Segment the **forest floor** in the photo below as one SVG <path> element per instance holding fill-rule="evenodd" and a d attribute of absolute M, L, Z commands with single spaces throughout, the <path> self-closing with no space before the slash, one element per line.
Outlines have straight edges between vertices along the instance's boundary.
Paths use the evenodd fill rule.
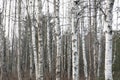
<path fill-rule="evenodd" d="M 17 75 L 17 72 L 13 73 L 6 74 L 5 73 L 2 75 L 3 76 L 2 79 L 1 79 L 1 77 L 0 77 L 0 80 L 18 80 L 18 75 Z M 22 78 L 22 80 L 35 80 L 35 74 L 33 73 L 32 78 L 30 77 L 30 73 L 28 72 L 21 73 L 21 78 Z M 117 72 L 116 75 L 115 74 L 113 74 L 113 77 L 114 79 L 113 80 L 120 80 L 120 72 Z M 67 75 L 63 74 L 63 76 L 61 76 L 61 80 L 72 80 L 72 78 L 70 79 L 67 78 Z M 46 74 L 44 80 L 51 80 L 50 78 L 50 74 Z M 85 80 L 84 77 L 83 77 L 84 75 L 80 75 L 80 79 L 79 80 Z M 104 80 L 104 77 L 101 77 L 100 80 Z M 54 79 L 52 79 L 52 80 L 55 80 L 55 76 Z M 1 75 L 0 75 L 1 76 Z"/>
<path fill-rule="evenodd" d="M 18 76 L 16 71 L 15 73 L 13 73 L 5 74 L 5 73 L 1 76 L 3 76 L 2 79 L 0 77 L 0 80 L 14 80 L 18 80 Z M 32 77 L 31 79 L 29 75 L 31 74 L 29 72 L 25 72 L 20 74 L 22 75 L 21 76 L 22 80 L 35 80 L 35 74 L 32 75 Z M 68 79 L 67 76 L 68 75 L 63 74 L 63 76 L 61 76 L 61 80 L 72 80 L 73 79 Z M 50 78 L 50 74 L 46 74 L 45 77 L 45 79 L 43 80 L 51 80 Z M 80 80 L 84 80 L 84 79 L 81 75 Z M 51 79 L 54 80 L 55 80 L 55 76 L 54 79 Z"/>

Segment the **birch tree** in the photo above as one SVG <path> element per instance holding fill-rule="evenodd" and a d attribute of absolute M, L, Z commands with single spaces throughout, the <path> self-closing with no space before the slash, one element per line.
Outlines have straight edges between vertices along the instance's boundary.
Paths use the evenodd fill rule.
<path fill-rule="evenodd" d="M 11 27 L 10 29 L 11 21 L 10 17 L 11 15 L 11 2 L 13 1 L 10 0 L 9 3 L 9 12 L 8 10 L 9 14 L 8 25 L 8 39 L 10 39 L 10 33 Z M 10 50 L 10 40 L 8 40 L 8 53 L 7 51 L 8 58 L 8 62 L 7 60 L 8 64 L 7 68 L 10 69 L 10 60 L 11 62 L 10 57 L 11 59 L 10 55 L 11 57 Z M 8 72 L 9 72 L 9 71 L 8 70 Z"/>
<path fill-rule="evenodd" d="M 71 32 L 72 22 L 71 24 L 72 20 L 71 21 L 72 17 L 71 14 L 72 16 L 71 11 L 72 6 L 71 5 L 73 1 L 71 0 L 69 0 L 68 6 L 66 6 L 71 8 L 68 8 L 68 24 L 70 24 L 68 27 L 68 31 L 67 29 L 68 33 L 68 38 L 67 42 L 68 46 L 67 52 L 69 53 L 67 55 L 68 59 L 67 57 L 68 61 L 67 59 L 68 68 L 67 66 L 68 72 L 67 76 L 68 74 L 68 80 L 70 80 L 72 76 L 70 75 L 72 75 L 71 66 L 72 68 L 71 64 L 72 65 L 71 61 L 72 63 L 72 58 L 71 54 L 72 56 L 71 45 L 72 45 L 71 42 L 71 34 L 72 30 Z"/>
<path fill-rule="evenodd" d="M 87 14 L 88 16 L 87 11 L 88 13 L 88 8 L 86 7 L 84 10 L 82 19 L 84 20 L 81 20 L 81 22 L 82 26 L 81 24 L 82 30 L 81 28 L 82 33 L 81 31 L 82 37 L 82 49 L 83 57 L 84 71 L 85 80 L 88 80 L 88 76 L 87 65 L 86 53 L 86 49 L 85 44 L 86 44 L 85 39 L 85 28 L 89 27 L 88 26 L 87 22 L 88 24 L 88 19 Z M 87 6 L 87 1 L 85 0 L 84 0 L 83 7 Z"/>
<path fill-rule="evenodd" d="M 106 10 L 105 15 L 106 13 L 105 17 L 105 21 L 104 19 L 105 23 L 105 39 L 106 37 L 105 42 L 105 80 L 113 80 L 112 73 L 112 20 L 113 16 L 112 15 L 112 11 L 114 3 L 114 0 L 105 0 L 106 4 Z"/>
<path fill-rule="evenodd" d="M 38 61 L 37 54 L 36 41 L 35 35 L 36 33 L 35 34 L 36 30 L 35 26 L 32 26 L 32 40 L 33 52 L 34 58 L 35 68 L 35 72 L 36 80 L 39 80 L 38 75 L 39 77 L 38 70 Z"/>
<path fill-rule="evenodd" d="M 23 80 L 21 79 L 21 75 L 20 70 L 21 72 L 20 67 L 20 60 L 21 48 L 21 0 L 19 0 L 18 3 L 18 26 L 19 30 L 18 28 L 19 32 L 18 30 L 19 35 L 18 48 L 18 58 L 17 63 L 18 61 L 17 65 L 18 75 L 18 80 Z"/>
<path fill-rule="evenodd" d="M 60 25 L 59 12 L 59 7 L 60 1 L 58 0 L 56 0 L 56 12 L 55 25 L 56 31 L 55 29 L 56 33 L 56 42 L 57 48 L 56 61 L 56 80 L 60 80 L 60 75 L 61 77 L 60 73 L 61 75 L 61 69 L 60 71 L 61 65 L 61 29 Z"/>
<path fill-rule="evenodd" d="M 87 65 L 86 54 L 85 41 L 85 28 L 84 27 L 86 26 L 83 26 L 82 31 L 82 48 L 83 58 L 84 68 L 84 72 L 85 80 L 87 80 L 88 76 L 87 69 Z"/>
<path fill-rule="evenodd" d="M 102 49 L 102 27 L 103 29 L 102 24 L 102 11 L 101 13 L 100 9 L 98 9 L 98 17 L 97 21 L 98 23 L 97 27 L 98 29 L 98 33 L 97 33 L 99 45 L 98 46 L 98 62 L 97 73 L 97 77 L 99 80 L 100 74 L 101 61 Z M 101 6 L 101 5 L 100 4 L 100 6 Z"/>
<path fill-rule="evenodd" d="M 78 66 L 79 62 L 77 61 L 79 61 L 78 52 L 77 48 L 78 50 L 77 45 L 78 47 L 77 42 L 77 25 L 78 27 L 77 20 L 77 15 L 78 5 L 77 7 L 78 3 L 77 5 L 76 1 L 73 0 L 73 4 L 72 2 L 73 6 L 72 10 L 73 8 L 72 13 L 72 79 L 74 80 L 78 80 L 78 76 L 79 78 L 78 73 L 78 68 L 79 64 Z"/>
<path fill-rule="evenodd" d="M 14 25 L 13 30 L 14 28 L 13 32 L 13 36 L 12 47 L 12 51 L 13 55 L 15 55 L 15 48 L 14 50 L 15 44 L 15 27 L 17 23 L 16 20 L 17 22 L 17 13 L 16 15 L 17 11 L 17 3 L 16 5 L 17 1 L 18 0 L 13 1 L 15 2 L 14 5 L 15 5 L 14 10 L 15 10 L 14 13 L 15 11 L 14 19 L 15 17 Z M 13 64 L 12 68 L 13 66 L 13 71 L 17 70 L 16 69 L 16 65 L 15 67 L 16 64 L 14 63 L 15 61 L 15 59 L 13 59 Z M 15 57 L 16 56 L 14 56 L 14 57 Z"/>
<path fill-rule="evenodd" d="M 92 42 L 93 40 L 92 44 L 93 42 L 93 54 L 90 54 L 94 57 L 93 61 L 94 59 L 93 64 L 93 68 L 94 66 L 93 72 L 94 70 L 94 76 L 93 74 L 95 80 L 96 78 L 96 65 L 97 59 L 96 61 L 97 57 L 97 28 L 96 15 L 97 15 L 96 8 L 97 10 L 96 5 L 96 0 L 91 0 L 91 24 L 93 36 L 92 38 L 93 38 Z"/>
<path fill-rule="evenodd" d="M 50 33 L 51 35 L 50 30 L 51 29 L 50 22 L 50 18 L 48 17 L 50 17 L 49 13 L 50 15 L 49 10 L 49 0 L 47 0 L 47 53 L 48 57 L 49 69 L 50 74 L 52 70 L 51 64 L 52 66 L 51 60 L 52 62 L 52 55 L 51 44 L 50 46 L 51 42 L 51 38 Z"/>
<path fill-rule="evenodd" d="M 89 34 L 90 32 L 89 37 L 89 75 L 88 73 L 89 77 L 89 80 L 91 79 L 92 73 L 91 75 L 92 71 L 91 73 L 92 65 L 92 60 L 91 55 L 92 57 L 91 50 L 92 49 L 91 46 L 92 48 L 91 44 L 92 46 L 91 41 L 92 43 L 91 36 L 92 36 L 91 33 L 91 5 L 90 1 L 92 0 L 88 0 L 88 5 L 89 11 L 88 12 L 89 20 L 88 18 L 89 23 L 88 21 L 89 25 Z"/>
<path fill-rule="evenodd" d="M 39 80 L 39 75 L 38 66 L 39 68 L 38 63 L 37 50 L 36 39 L 35 35 L 36 37 L 36 33 L 37 29 L 36 31 L 37 26 L 35 20 L 35 14 L 34 10 L 36 9 L 35 6 L 35 4 L 36 0 L 34 1 L 33 10 L 33 21 L 34 19 L 32 29 L 32 33 L 31 37 L 32 35 L 32 39 L 33 53 L 34 57 L 35 69 L 35 74 L 36 80 Z"/>
<path fill-rule="evenodd" d="M 43 58 L 43 39 L 42 26 L 42 20 L 41 22 L 42 18 L 42 0 L 37 0 L 37 8 L 38 6 L 37 11 L 37 25 L 36 25 L 38 29 L 37 33 L 38 39 L 38 46 L 37 44 L 38 48 L 38 64 L 39 68 L 38 66 L 39 78 L 37 79 L 43 80 L 43 61 L 44 63 Z"/>
<path fill-rule="evenodd" d="M 1 71 L 1 76 L 0 76 L 0 79 L 2 80 L 3 77 L 3 66 L 4 66 L 4 47 L 3 47 L 4 46 L 4 41 L 3 40 L 4 40 L 4 27 L 3 27 L 3 9 L 0 10 L 0 33 L 1 35 L 0 35 L 0 57 L 1 59 L 0 59 L 1 61 L 0 61 L 0 71 Z M 4 5 L 3 5 L 4 6 Z M 4 8 L 4 7 L 3 8 Z"/>
<path fill-rule="evenodd" d="M 33 66 L 32 59 L 33 59 L 32 56 L 33 47 L 32 46 L 32 31 L 31 18 L 29 13 L 28 12 L 28 17 L 27 21 L 29 22 L 27 22 L 28 24 L 27 28 L 29 25 L 29 33 L 28 31 L 29 35 L 28 39 L 29 38 L 28 42 L 29 41 L 30 54 L 30 79 L 32 79 Z"/>

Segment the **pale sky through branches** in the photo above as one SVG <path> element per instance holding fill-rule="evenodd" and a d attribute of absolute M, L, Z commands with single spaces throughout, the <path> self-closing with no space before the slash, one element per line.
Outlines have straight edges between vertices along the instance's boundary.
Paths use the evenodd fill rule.
<path fill-rule="evenodd" d="M 7 3 L 7 8 L 5 8 L 6 10 L 6 22 L 4 22 L 4 24 L 6 31 L 5 29 L 6 33 L 6 37 L 8 34 L 8 27 L 10 27 L 9 32 L 10 30 L 9 34 L 11 38 L 12 34 L 12 31 L 14 23 L 14 18 L 15 10 L 13 8 L 15 7 L 12 7 L 16 5 L 14 4 L 15 0 L 12 0 L 11 10 L 10 13 L 10 18 L 9 16 L 9 12 L 10 6 L 9 8 L 10 0 L 8 0 Z M 67 23 L 68 20 L 67 17 L 67 13 L 66 13 L 68 6 L 68 1 L 70 0 L 60 0 L 60 24 L 62 28 L 63 31 L 66 30 L 68 23 L 67 25 L 68 21 Z M 119 0 L 115 0 L 113 11 L 113 30 L 119 30 L 120 28 L 120 1 Z M 55 13 L 53 11 L 53 6 L 54 8 L 53 4 L 54 6 L 53 0 L 51 0 L 49 1 L 50 7 L 50 12 L 51 14 Z M 46 6 L 46 2 L 48 1 L 44 0 L 43 1 L 43 13 L 46 14 L 46 9 L 47 11 Z M 3 7 L 2 3 L 3 5 L 3 1 L 7 2 L 5 1 L 7 0 L 0 0 L 0 5 L 1 3 L 0 7 L 0 11 L 1 11 Z M 25 12 L 21 12 L 24 14 L 21 16 L 25 16 L 26 15 L 26 11 L 24 9 L 23 11 Z M 22 4 L 22 7 L 25 7 L 25 4 Z M 16 29 L 17 32 L 17 27 L 15 27 Z M 29 0 L 32 1 L 34 0 Z M 25 3 L 27 2 L 22 2 Z M 10 19 L 10 24 L 9 22 Z"/>

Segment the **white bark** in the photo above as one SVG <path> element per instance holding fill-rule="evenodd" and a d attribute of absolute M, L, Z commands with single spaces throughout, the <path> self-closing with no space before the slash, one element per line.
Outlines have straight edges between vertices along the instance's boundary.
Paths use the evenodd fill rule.
<path fill-rule="evenodd" d="M 67 31 L 69 35 L 68 36 L 67 46 L 68 45 L 67 49 L 68 47 L 67 52 L 68 52 L 67 55 L 68 59 L 67 57 L 68 61 L 67 60 L 68 68 L 67 66 L 68 74 L 68 80 L 72 79 L 71 78 L 71 73 L 72 75 L 71 68 L 72 63 L 71 65 L 72 58 L 71 54 L 72 56 L 71 51 L 71 44 L 72 46 L 71 41 L 71 27 L 72 27 L 71 23 L 72 25 L 71 20 L 72 17 L 71 14 L 72 16 L 71 11 L 72 5 L 71 7 L 72 0 L 69 0 L 68 6 L 66 7 L 70 7 L 68 9 L 68 16 L 67 14 L 68 20 L 68 24 L 71 24 L 68 26 L 68 30 Z"/>
<path fill-rule="evenodd" d="M 40 80 L 38 78 L 39 73 L 38 75 L 38 67 L 37 54 L 36 46 L 35 35 L 35 31 L 36 33 L 35 28 L 36 27 L 32 26 L 32 40 L 33 50 L 34 58 L 35 66 L 35 70 L 36 80 Z"/>
<path fill-rule="evenodd" d="M 30 79 L 32 79 L 33 66 L 33 62 L 32 59 L 33 61 L 32 54 L 32 43 L 31 45 L 32 41 L 30 41 L 31 43 L 29 45 L 31 50 L 30 51 Z M 31 38 L 30 37 L 30 39 L 31 39 Z"/>
<path fill-rule="evenodd" d="M 38 63 L 37 51 L 36 40 L 36 36 L 35 38 L 36 34 L 36 22 L 34 20 L 33 22 L 32 25 L 33 23 L 32 30 L 32 36 L 31 34 L 32 38 L 32 42 L 33 52 L 35 67 L 35 74 L 36 80 L 39 80 L 39 75 L 38 66 L 39 68 Z M 34 4 L 33 7 L 33 19 L 35 19 L 35 11 L 34 13 L 35 8 L 35 4 L 36 0 L 35 0 L 33 4 Z"/>
<path fill-rule="evenodd" d="M 21 70 L 20 65 L 20 55 L 22 50 L 21 47 L 21 21 L 20 23 L 21 19 L 21 0 L 19 0 L 18 3 L 18 26 L 19 30 L 18 28 L 19 32 L 18 30 L 19 37 L 18 46 L 18 55 L 17 62 L 18 60 L 17 65 L 18 76 L 18 80 L 22 80 L 21 77 L 21 73 L 19 72 L 21 72 L 20 68 Z"/>
<path fill-rule="evenodd" d="M 106 47 L 105 54 L 105 80 L 113 80 L 112 75 L 112 36 L 108 33 L 105 34 L 106 38 L 106 45 L 105 49 Z"/>
<path fill-rule="evenodd" d="M 72 18 L 72 76 L 73 80 L 78 80 L 79 75 L 78 74 L 78 70 L 79 64 L 78 66 L 79 62 L 79 59 L 78 52 L 77 48 L 78 50 L 77 45 L 78 47 L 77 42 L 77 29 L 76 29 L 78 25 L 77 24 L 77 19 L 76 15 L 77 17 L 76 12 L 75 13 L 73 9 Z M 75 9 L 75 11 L 77 11 L 77 7 L 73 1 L 73 6 Z"/>
<path fill-rule="evenodd" d="M 85 35 L 84 28 L 83 26 L 82 37 L 82 47 L 83 57 L 84 69 L 85 80 L 89 79 L 88 78 L 88 74 L 87 71 L 88 73 L 87 69 L 87 65 L 86 54 L 85 41 Z"/>
<path fill-rule="evenodd" d="M 97 78 L 101 77 L 100 76 L 100 70 L 101 64 L 101 60 L 102 46 L 102 41 L 101 43 L 102 37 L 102 15 L 100 10 L 98 8 L 98 36 L 97 34 L 98 38 L 99 45 L 98 48 L 98 63 L 97 74 Z"/>
<path fill-rule="evenodd" d="M 92 40 L 93 44 L 93 53 L 94 61 L 93 62 L 94 66 L 93 64 L 94 70 L 93 68 L 94 72 L 94 79 L 96 79 L 96 70 L 98 69 L 96 69 L 97 55 L 97 30 L 96 19 L 97 21 L 96 17 L 97 13 L 96 12 L 96 0 L 91 0 L 91 23 L 93 35 L 93 42 Z"/>
<path fill-rule="evenodd" d="M 4 34 L 3 21 L 3 14 L 0 10 L 0 35 L 1 33 L 0 38 L 0 69 L 1 73 L 0 78 L 2 80 L 3 76 L 3 72 L 4 60 L 4 45 L 5 47 L 4 43 L 3 39 L 4 41 Z"/>
<path fill-rule="evenodd" d="M 42 24 L 41 20 L 42 16 L 42 0 L 37 0 L 37 26 L 36 24 L 38 31 L 37 30 L 38 42 L 38 67 L 39 65 L 38 70 L 39 73 L 38 78 L 39 80 L 43 80 L 43 61 L 44 63 L 43 58 L 43 37 L 42 33 L 43 35 L 42 30 Z"/>
<path fill-rule="evenodd" d="M 115 0 L 106 0 L 106 10 L 105 23 L 105 29 L 106 27 L 105 34 L 105 39 L 106 37 L 105 42 L 105 80 L 113 80 L 112 73 L 112 12 L 114 1 Z"/>
<path fill-rule="evenodd" d="M 30 51 L 30 60 L 29 61 L 30 62 L 30 66 L 29 67 L 30 67 L 30 70 L 29 71 L 30 71 L 30 80 L 32 79 L 32 73 L 33 73 L 33 57 L 32 56 L 33 53 L 32 52 L 33 51 L 32 36 L 33 34 L 32 34 L 32 28 L 33 26 L 32 25 L 34 25 L 34 21 L 33 21 L 33 24 L 32 22 L 31 19 L 33 19 L 33 16 L 34 16 L 33 8 L 34 9 L 34 5 L 36 5 L 34 4 L 35 3 L 35 0 L 33 0 L 33 3 L 30 3 L 31 1 L 30 0 L 26 0 L 26 6 L 27 6 L 27 27 L 29 26 L 29 28 L 28 29 L 26 28 L 27 31 L 26 31 L 28 33 L 28 37 L 27 38 L 29 38 L 28 42 L 29 41 L 28 45 L 29 44 L 29 48 L 31 49 L 29 51 Z M 27 70 L 27 66 L 25 67 L 25 70 Z M 35 34 L 34 34 L 33 39 L 35 37 Z M 26 58 L 26 63 L 27 63 L 27 58 Z M 32 17 L 30 16 L 33 13 Z M 34 46 L 35 46 L 35 42 L 34 42 Z M 27 53 L 26 53 L 26 56 L 27 56 Z M 31 8 L 31 6 L 33 7 Z M 30 4 L 29 4 L 30 3 Z M 34 31 L 33 31 L 34 32 Z"/>
<path fill-rule="evenodd" d="M 84 19 L 80 21 L 82 21 L 81 25 L 82 23 L 81 27 L 82 27 L 81 31 L 82 31 L 81 35 L 82 33 L 82 49 L 83 57 L 84 71 L 85 80 L 88 80 L 88 76 L 87 65 L 86 53 L 85 40 L 85 28 L 89 27 L 88 26 L 88 16 L 87 18 L 88 13 L 86 12 L 88 12 L 88 8 L 86 8 L 84 9 L 83 18 L 81 19 Z M 87 4 L 87 1 L 85 0 L 84 1 L 83 7 L 84 5 L 84 8 Z"/>
<path fill-rule="evenodd" d="M 88 0 L 88 7 L 89 9 L 88 14 L 88 18 L 89 30 L 89 46 L 88 44 L 89 48 L 89 69 L 88 76 L 88 80 L 90 80 L 92 75 L 91 72 L 92 74 L 92 61 L 91 54 L 92 56 L 91 51 L 92 46 L 91 41 L 92 43 L 91 36 L 92 36 L 91 31 L 91 26 L 92 28 L 91 23 L 91 5 L 90 0 Z"/>
<path fill-rule="evenodd" d="M 56 0 L 56 20 L 55 24 L 56 32 L 56 37 L 57 41 L 56 42 L 57 46 L 57 50 L 56 63 L 56 80 L 60 80 L 60 75 L 61 77 L 60 73 L 61 74 L 60 66 L 61 60 L 61 30 L 59 16 L 59 7 L 60 1 L 58 0 Z"/>
<path fill-rule="evenodd" d="M 48 57 L 49 69 L 50 74 L 52 70 L 51 64 L 52 66 L 51 62 L 51 58 L 52 54 L 51 47 L 50 49 L 51 45 L 50 47 L 51 41 L 50 43 L 51 40 L 50 33 L 51 35 L 50 30 L 50 21 L 49 16 L 50 18 L 49 13 L 49 0 L 47 0 L 47 53 Z"/>
<path fill-rule="evenodd" d="M 33 60 L 32 55 L 32 49 L 33 51 L 32 42 L 32 28 L 30 15 L 28 15 L 29 25 L 30 29 L 28 30 L 30 30 L 29 35 L 29 39 L 30 43 L 29 41 L 30 54 L 30 79 L 32 79 L 33 66 L 33 63 L 32 58 Z"/>

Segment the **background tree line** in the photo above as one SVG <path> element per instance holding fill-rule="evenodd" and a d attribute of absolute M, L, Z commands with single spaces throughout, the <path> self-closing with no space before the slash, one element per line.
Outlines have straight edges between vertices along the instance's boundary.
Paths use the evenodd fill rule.
<path fill-rule="evenodd" d="M 120 43 L 119 20 L 119 5 L 120 1 L 118 0 L 69 0 L 63 1 L 65 0 L 1 0 L 0 2 L 2 6 L 0 6 L 0 80 L 120 80 L 120 65 L 119 63 L 120 59 Z M 113 30 L 113 20 L 114 4 L 117 5 L 115 13 L 117 13 L 116 24 L 117 30 Z M 117 2 L 117 4 L 114 3 Z"/>

